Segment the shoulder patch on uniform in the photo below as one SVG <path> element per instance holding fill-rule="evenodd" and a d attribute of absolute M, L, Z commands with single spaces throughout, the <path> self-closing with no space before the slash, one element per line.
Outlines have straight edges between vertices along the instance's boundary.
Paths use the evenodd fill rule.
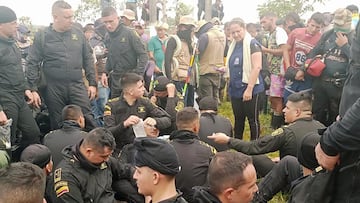
<path fill-rule="evenodd" d="M 54 187 L 56 194 L 57 197 L 59 197 L 64 194 L 69 192 L 68 182 L 66 181 L 62 181 L 55 183 Z"/>
<path fill-rule="evenodd" d="M 106 104 L 104 108 L 104 116 L 109 116 L 113 113 L 111 113 L 111 109 L 110 105 Z"/>
<path fill-rule="evenodd" d="M 202 145 L 207 147 L 211 150 L 212 154 L 216 154 L 217 152 L 217 150 L 215 149 L 216 148 L 203 141 L 199 140 L 199 143 Z"/>
<path fill-rule="evenodd" d="M 282 134 L 284 132 L 283 128 L 279 128 L 277 129 L 271 133 L 272 136 L 276 136 Z"/>
<path fill-rule="evenodd" d="M 114 97 L 116 98 L 109 99 L 108 102 L 112 102 L 119 101 L 120 97 Z"/>
<path fill-rule="evenodd" d="M 61 168 L 59 168 L 55 170 L 54 173 L 54 182 L 56 183 L 60 181 L 61 181 L 61 172 L 62 174 Z"/>

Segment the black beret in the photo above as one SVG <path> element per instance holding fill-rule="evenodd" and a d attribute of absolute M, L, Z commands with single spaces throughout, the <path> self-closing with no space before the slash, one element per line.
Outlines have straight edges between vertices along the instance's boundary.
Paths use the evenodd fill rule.
<path fill-rule="evenodd" d="M 210 110 L 217 111 L 218 109 L 218 104 L 214 97 L 210 96 L 209 96 L 202 98 L 199 103 L 199 110 Z"/>
<path fill-rule="evenodd" d="M 167 77 L 163 76 L 160 76 L 156 78 L 154 82 L 154 90 L 157 91 L 165 91 L 167 90 L 166 85 L 170 83 L 170 81 Z"/>
<path fill-rule="evenodd" d="M 166 141 L 161 139 L 145 137 L 140 138 L 135 138 L 134 145 L 136 150 L 135 159 L 135 165 L 139 167 L 146 166 L 165 175 L 169 175 L 174 176 L 180 172 L 180 165 L 178 157 L 176 152 L 173 146 Z"/>
<path fill-rule="evenodd" d="M 0 6 L 0 23 L 7 23 L 12 22 L 18 19 L 17 18 L 17 17 L 14 11 L 8 7 L 4 6 Z"/>
<path fill-rule="evenodd" d="M 299 150 L 298 151 L 298 160 L 301 165 L 307 168 L 312 170 L 316 169 L 319 165 L 316 158 L 315 153 L 315 148 L 317 144 L 318 144 L 320 140 L 320 136 L 319 134 L 315 132 L 312 132 L 307 134 L 302 138 Z"/>
<path fill-rule="evenodd" d="M 49 149 L 49 148 L 44 145 L 38 144 L 32 144 L 25 148 L 21 154 L 20 161 L 23 162 L 28 162 L 36 165 L 40 167 L 41 168 L 43 168 L 50 162 L 51 158 L 51 152 Z"/>

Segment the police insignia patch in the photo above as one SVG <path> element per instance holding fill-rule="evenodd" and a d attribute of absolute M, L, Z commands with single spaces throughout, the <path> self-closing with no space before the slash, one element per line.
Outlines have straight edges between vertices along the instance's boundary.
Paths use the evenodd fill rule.
<path fill-rule="evenodd" d="M 61 181 L 61 168 L 57 169 L 54 171 L 54 182 L 56 183 L 60 181 Z"/>
<path fill-rule="evenodd" d="M 107 164 L 104 162 L 103 162 L 100 167 L 101 171 L 102 170 L 107 168 Z"/>
<path fill-rule="evenodd" d="M 144 113 L 145 111 L 145 107 L 143 106 L 139 106 L 138 109 L 138 113 Z"/>
<path fill-rule="evenodd" d="M 58 197 L 59 197 L 64 194 L 69 192 L 68 182 L 64 181 L 59 181 L 61 182 L 56 183 L 54 186 L 57 198 Z"/>
<path fill-rule="evenodd" d="M 72 34 L 71 38 L 72 36 L 72 40 L 73 40 L 77 41 L 78 39 L 77 35 L 76 34 Z"/>
<path fill-rule="evenodd" d="M 271 133 L 272 136 L 276 136 L 282 134 L 284 132 L 283 128 L 279 128 L 277 129 Z"/>

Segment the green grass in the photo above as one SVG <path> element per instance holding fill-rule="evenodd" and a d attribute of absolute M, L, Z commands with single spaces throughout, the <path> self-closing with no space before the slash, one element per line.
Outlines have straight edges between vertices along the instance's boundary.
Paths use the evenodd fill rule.
<path fill-rule="evenodd" d="M 271 118 L 270 114 L 260 114 L 260 122 L 261 128 L 260 130 L 261 134 L 260 136 L 268 135 L 272 133 L 272 129 L 270 123 Z M 229 102 L 222 102 L 220 106 L 219 107 L 219 114 L 220 114 L 228 118 L 229 118 L 233 125 L 234 125 L 234 118 L 232 110 L 231 103 Z M 280 193 L 279 193 L 268 203 L 283 203 L 287 202 L 287 195 L 284 195 Z M 247 121 L 245 124 L 244 136 L 244 140 L 250 140 L 250 131 L 249 126 Z M 268 156 L 272 158 L 274 157 L 278 157 L 280 153 L 276 152 L 272 152 L 274 153 L 269 153 Z"/>

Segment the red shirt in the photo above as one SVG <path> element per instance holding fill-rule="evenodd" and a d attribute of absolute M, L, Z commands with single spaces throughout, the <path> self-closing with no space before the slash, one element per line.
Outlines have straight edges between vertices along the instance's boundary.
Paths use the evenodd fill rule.
<path fill-rule="evenodd" d="M 300 67 L 304 63 L 306 59 L 306 55 L 313 49 L 319 40 L 322 34 L 318 32 L 317 34 L 313 35 L 309 33 L 307 33 L 306 28 L 298 28 L 296 29 L 295 29 L 289 34 L 287 44 L 291 46 L 292 48 L 290 51 L 290 65 L 296 68 Z"/>

